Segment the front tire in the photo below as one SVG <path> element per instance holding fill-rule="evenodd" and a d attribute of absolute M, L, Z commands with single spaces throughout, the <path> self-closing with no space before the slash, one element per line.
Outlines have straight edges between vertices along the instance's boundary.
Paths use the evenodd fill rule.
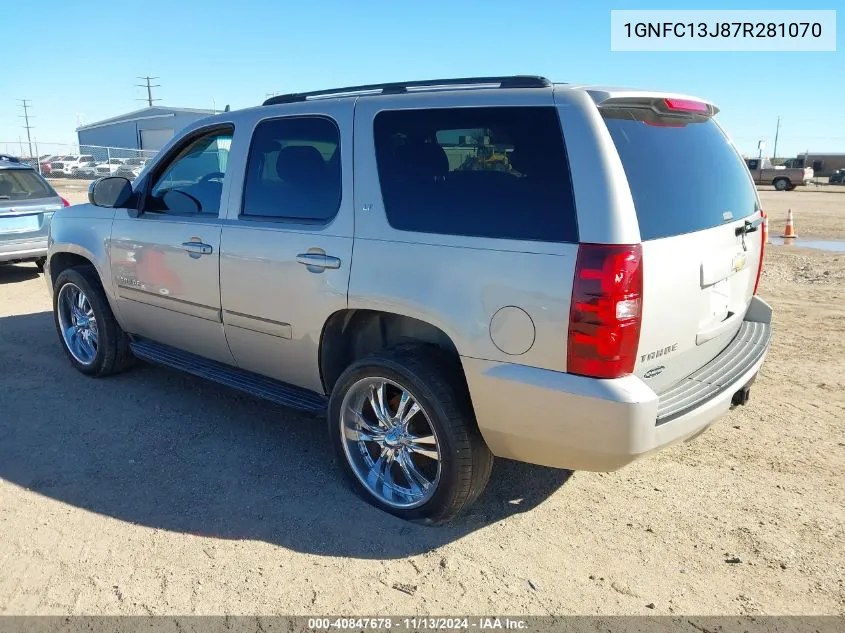
<path fill-rule="evenodd" d="M 79 266 L 62 271 L 58 276 L 54 287 L 53 298 L 54 323 L 62 346 L 73 366 L 82 373 L 94 377 L 103 377 L 118 373 L 129 367 L 134 359 L 129 348 L 127 336 L 117 324 L 95 270 L 90 266 Z"/>
<path fill-rule="evenodd" d="M 331 441 L 347 478 L 356 492 L 371 504 L 402 519 L 434 525 L 449 521 L 474 502 L 484 489 L 492 470 L 493 457 L 480 435 L 460 368 L 450 357 L 429 346 L 413 345 L 377 353 L 353 363 L 338 379 L 330 397 L 328 420 Z"/>

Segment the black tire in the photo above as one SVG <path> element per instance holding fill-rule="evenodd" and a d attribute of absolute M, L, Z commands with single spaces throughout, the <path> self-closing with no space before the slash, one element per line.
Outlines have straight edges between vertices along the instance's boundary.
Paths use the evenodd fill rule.
<path fill-rule="evenodd" d="M 473 503 L 483 491 L 489 479 L 493 463 L 493 456 L 478 430 L 465 381 L 458 361 L 431 346 L 411 344 L 374 354 L 357 361 L 345 370 L 334 386 L 329 403 L 328 428 L 334 451 L 352 488 L 369 503 L 402 519 L 430 525 L 442 524 L 452 519 Z M 426 412 L 437 437 L 441 456 L 440 480 L 432 497 L 422 505 L 409 509 L 397 508 L 385 503 L 368 490 L 357 477 L 343 447 L 340 413 L 345 394 L 359 379 L 376 376 L 386 378 L 399 384 L 410 392 Z"/>
<path fill-rule="evenodd" d="M 772 183 L 775 189 L 779 191 L 784 191 L 788 190 L 791 186 L 791 182 L 786 178 L 776 178 Z"/>
<path fill-rule="evenodd" d="M 44 267 L 46 262 L 46 258 L 40 258 L 36 260 L 35 259 L 34 263 L 40 274 L 44 272 Z"/>
<path fill-rule="evenodd" d="M 134 364 L 135 359 L 130 350 L 128 337 L 122 330 L 115 319 L 95 269 L 91 266 L 79 266 L 64 270 L 58 275 L 53 292 L 53 308 L 54 322 L 60 343 L 71 363 L 81 373 L 94 377 L 104 377 L 122 372 Z M 70 283 L 76 285 L 87 297 L 97 322 L 98 340 L 96 356 L 90 364 L 84 364 L 78 361 L 69 350 L 64 338 L 59 320 L 58 301 L 62 287 Z"/>

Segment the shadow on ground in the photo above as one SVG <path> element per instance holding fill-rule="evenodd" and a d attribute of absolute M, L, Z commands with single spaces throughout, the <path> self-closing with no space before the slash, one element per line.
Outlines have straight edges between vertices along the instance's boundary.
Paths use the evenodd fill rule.
<path fill-rule="evenodd" d="M 13 284 L 37 278 L 39 274 L 38 270 L 34 264 L 27 263 L 27 264 L 14 265 L 0 264 L 0 285 L 5 284 Z"/>
<path fill-rule="evenodd" d="M 89 379 L 72 369 L 57 340 L 50 312 L 0 318 L 0 478 L 64 503 L 126 521 L 150 527 L 228 539 L 259 539 L 305 553 L 364 558 L 395 558 L 425 552 L 514 514 L 533 509 L 564 484 L 571 473 L 501 460 L 496 463 L 489 488 L 467 515 L 447 527 L 428 528 L 406 523 L 372 508 L 348 489 L 331 457 L 324 422 L 175 371 L 143 365 L 123 375 L 105 379 Z"/>

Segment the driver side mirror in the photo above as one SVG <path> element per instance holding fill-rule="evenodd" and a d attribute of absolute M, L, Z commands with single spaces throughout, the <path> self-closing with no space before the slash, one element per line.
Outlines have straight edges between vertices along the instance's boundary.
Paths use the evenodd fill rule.
<path fill-rule="evenodd" d="M 132 186 L 129 180 L 125 178 L 109 176 L 96 180 L 89 186 L 88 197 L 90 203 L 96 206 L 110 208 L 118 208 L 127 206 L 132 198 L 133 194 Z"/>

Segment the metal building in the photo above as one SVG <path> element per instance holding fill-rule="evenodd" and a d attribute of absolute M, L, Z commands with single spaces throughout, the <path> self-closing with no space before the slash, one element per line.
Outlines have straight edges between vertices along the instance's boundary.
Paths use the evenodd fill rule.
<path fill-rule="evenodd" d="M 88 146 L 113 147 L 149 150 L 159 150 L 179 131 L 193 121 L 215 114 L 214 110 L 154 106 L 79 127 L 77 131 L 79 145 L 83 147 Z"/>

